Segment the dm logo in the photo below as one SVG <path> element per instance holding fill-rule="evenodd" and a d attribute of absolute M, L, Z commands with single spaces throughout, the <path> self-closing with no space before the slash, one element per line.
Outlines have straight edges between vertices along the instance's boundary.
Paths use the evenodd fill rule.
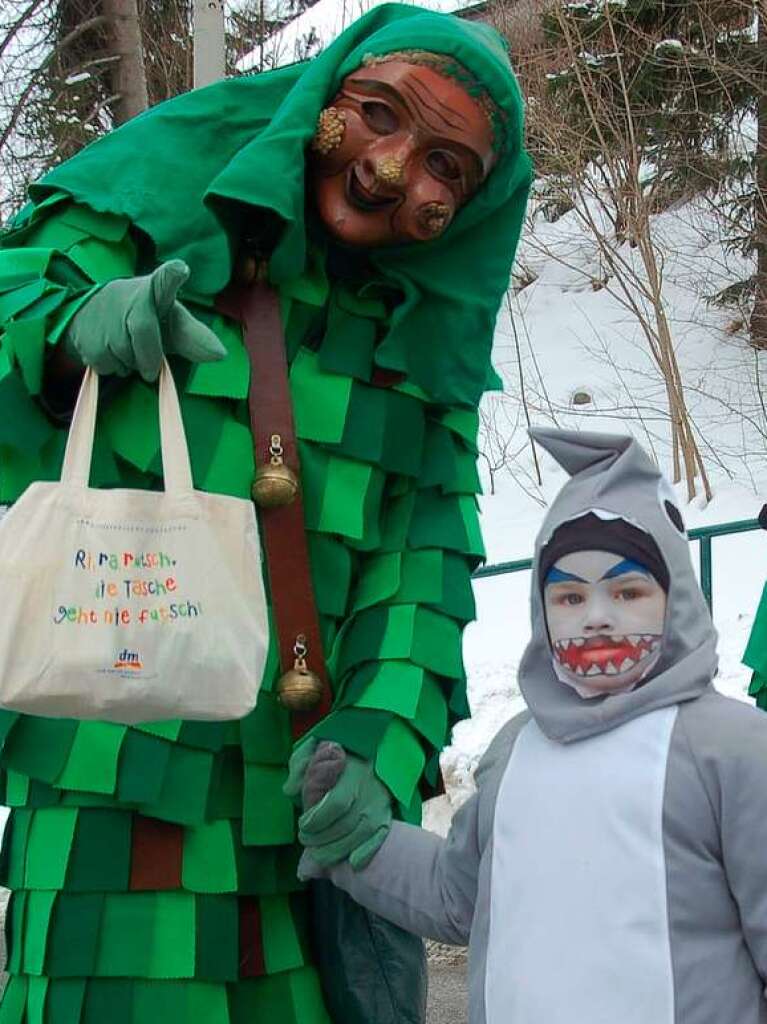
<path fill-rule="evenodd" d="M 128 669 L 137 671 L 141 670 L 143 666 L 138 652 L 125 649 L 118 655 L 113 667 L 117 669 Z"/>

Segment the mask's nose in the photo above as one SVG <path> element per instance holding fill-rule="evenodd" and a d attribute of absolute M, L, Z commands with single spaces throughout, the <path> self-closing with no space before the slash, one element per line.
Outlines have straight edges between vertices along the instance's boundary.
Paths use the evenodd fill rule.
<path fill-rule="evenodd" d="M 392 188 L 402 189 L 407 183 L 408 165 L 415 148 L 415 140 L 407 133 L 397 133 L 379 139 L 369 150 L 362 162 L 365 176 L 383 189 Z"/>
<path fill-rule="evenodd" d="M 395 156 L 384 156 L 374 162 L 373 169 L 374 176 L 379 183 L 386 186 L 402 186 L 405 181 L 405 161 Z"/>

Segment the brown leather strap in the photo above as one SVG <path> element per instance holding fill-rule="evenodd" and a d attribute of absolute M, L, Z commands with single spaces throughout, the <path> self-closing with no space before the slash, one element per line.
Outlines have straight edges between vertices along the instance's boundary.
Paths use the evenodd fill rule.
<path fill-rule="evenodd" d="M 133 818 L 131 848 L 130 891 L 176 890 L 182 887 L 182 869 L 184 834 L 182 826 L 137 814 Z"/>
<path fill-rule="evenodd" d="M 293 737 L 299 737 L 329 711 L 332 699 L 323 653 L 319 622 L 313 590 L 300 490 L 298 495 L 289 505 L 259 510 L 270 585 L 272 607 L 279 641 L 280 661 L 283 672 L 292 668 L 295 660 L 294 645 L 299 634 L 305 634 L 308 651 L 306 658 L 308 667 L 321 678 L 324 693 L 319 705 L 311 711 L 291 713 Z M 285 464 L 300 478 L 292 405 L 288 381 L 288 372 L 278 295 L 267 284 L 253 283 L 245 285 L 233 284 L 217 298 L 217 309 L 244 325 L 244 338 L 250 362 L 249 408 L 256 468 L 268 462 L 271 435 L 280 434 Z"/>
<path fill-rule="evenodd" d="M 260 977 L 266 974 L 260 906 L 260 902 L 258 896 L 240 896 L 238 900 L 239 918 L 239 977 L 244 978 Z"/>

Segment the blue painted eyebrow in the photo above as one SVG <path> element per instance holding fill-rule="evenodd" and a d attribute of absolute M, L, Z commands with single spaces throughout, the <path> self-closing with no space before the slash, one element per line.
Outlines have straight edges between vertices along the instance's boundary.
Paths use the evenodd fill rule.
<path fill-rule="evenodd" d="M 545 585 L 561 582 L 572 582 L 587 583 L 588 581 L 575 574 L 565 572 L 553 566 L 549 571 L 545 580 Z"/>
<path fill-rule="evenodd" d="M 647 567 L 631 559 L 625 559 L 617 563 L 600 578 L 600 582 L 604 580 L 612 579 L 625 574 L 636 573 L 649 577 L 653 576 Z M 549 571 L 544 582 L 545 585 L 563 582 L 575 582 L 587 584 L 591 582 L 575 574 L 566 572 L 553 566 Z"/>
<path fill-rule="evenodd" d="M 604 574 L 600 581 L 614 578 L 618 576 L 634 572 L 649 577 L 653 576 L 647 568 L 647 567 L 638 562 L 629 559 L 625 559 L 612 567 L 608 572 Z"/>

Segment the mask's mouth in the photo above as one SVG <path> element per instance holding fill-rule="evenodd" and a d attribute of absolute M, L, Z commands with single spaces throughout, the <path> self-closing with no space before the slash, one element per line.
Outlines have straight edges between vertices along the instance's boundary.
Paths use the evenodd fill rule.
<path fill-rule="evenodd" d="M 561 639 L 554 644 L 554 654 L 559 664 L 575 675 L 583 677 L 606 676 L 618 676 L 633 670 L 637 665 L 660 651 L 662 637 L 658 634 L 631 634 L 629 635 L 601 635 L 593 637 L 577 637 Z"/>
<path fill-rule="evenodd" d="M 354 166 L 349 169 L 346 182 L 346 196 L 349 204 L 364 212 L 377 212 L 395 206 L 400 200 L 399 196 L 383 196 L 372 192 L 365 187 L 360 179 Z"/>

